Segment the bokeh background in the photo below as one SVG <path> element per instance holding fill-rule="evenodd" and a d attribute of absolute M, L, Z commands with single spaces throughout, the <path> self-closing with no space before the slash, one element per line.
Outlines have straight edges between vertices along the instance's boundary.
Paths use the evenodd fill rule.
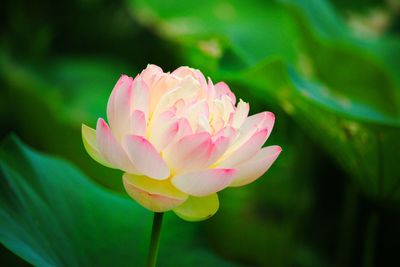
<path fill-rule="evenodd" d="M 80 132 L 81 122 L 94 127 L 97 117 L 104 117 L 107 100 L 113 86 L 122 73 L 134 76 L 149 63 L 157 64 L 168 72 L 184 64 L 200 69 L 215 82 L 223 80 L 228 83 L 235 94 L 251 104 L 251 113 L 269 110 L 276 114 L 276 125 L 267 145 L 280 144 L 284 150 L 272 168 L 256 182 L 245 187 L 228 189 L 220 193 L 220 211 L 212 218 L 202 223 L 187 223 L 168 213 L 163 230 L 159 266 L 392 266 L 398 261 L 400 244 L 400 1 L 354 0 L 284 0 L 222 1 L 106 0 L 36 1 L 6 0 L 1 3 L 0 20 L 0 135 L 3 144 L 0 151 L 1 204 L 0 209 L 1 266 L 8 266 L 138 266 L 143 266 L 150 237 L 151 214 L 125 197 L 121 184 L 121 173 L 98 165 L 84 151 Z"/>

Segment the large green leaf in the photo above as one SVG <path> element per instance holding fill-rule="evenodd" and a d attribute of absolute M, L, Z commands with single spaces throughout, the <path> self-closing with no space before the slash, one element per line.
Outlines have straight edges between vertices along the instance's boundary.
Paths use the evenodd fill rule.
<path fill-rule="evenodd" d="M 104 118 L 108 97 L 113 87 L 120 75 L 132 71 L 124 62 L 102 58 L 76 57 L 51 59 L 45 64 L 32 65 L 28 63 L 24 64 L 9 57 L 3 52 L 0 56 L 0 74 L 8 86 L 0 94 L 2 99 L 11 104 L 6 107 L 4 112 L 8 114 L 3 120 L 8 119 L 21 138 L 34 145 L 51 153 L 61 155 L 72 161 L 99 183 L 115 190 L 123 190 L 121 183 L 117 182 L 120 174 L 113 170 L 100 166 L 91 159 L 84 150 L 81 138 L 81 123 L 94 127 L 99 116 Z"/>
<path fill-rule="evenodd" d="M 369 113 L 346 111 L 359 119 L 375 120 L 384 124 L 400 124 L 400 86 L 398 62 L 400 62 L 400 40 L 395 38 L 372 40 L 358 39 L 351 34 L 345 24 L 326 1 L 293 1 L 289 0 L 271 1 L 232 1 L 228 2 L 212 1 L 204 3 L 200 6 L 194 2 L 165 3 L 159 0 L 145 1 L 130 1 L 135 14 L 143 23 L 157 29 L 161 34 L 186 46 L 198 47 L 197 52 L 193 48 L 188 51 L 193 65 L 213 71 L 213 77 L 226 77 L 219 74 L 236 75 L 240 72 L 268 59 L 278 58 L 286 63 L 294 66 L 306 76 L 321 81 L 330 92 L 327 93 L 341 99 L 343 105 L 357 101 L 383 115 L 369 117 Z M 221 50 L 214 61 L 200 59 L 202 53 L 204 58 L 209 58 L 213 49 Z"/>
<path fill-rule="evenodd" d="M 387 201 L 400 200 L 400 170 L 396 163 L 400 157 L 400 143 L 397 138 L 400 134 L 400 127 L 396 125 L 382 125 L 376 122 L 382 114 L 376 112 L 369 106 L 353 101 L 350 106 L 343 107 L 341 100 L 329 94 L 326 88 L 315 82 L 301 78 L 293 69 L 289 69 L 280 61 L 268 61 L 234 78 L 237 82 L 254 89 L 253 93 L 258 94 L 262 92 L 272 95 L 276 94 L 276 99 L 281 107 L 291 116 L 316 140 L 355 178 L 367 194 L 380 201 Z M 368 115 L 365 120 L 359 120 L 354 114 L 363 113 Z"/>
<path fill-rule="evenodd" d="M 144 209 L 127 197 L 112 193 L 92 183 L 78 170 L 63 160 L 43 155 L 28 148 L 14 137 L 7 140 L 0 149 L 1 200 L 0 205 L 0 237 L 2 244 L 19 256 L 35 266 L 143 266 L 146 257 L 151 225 L 151 213 Z M 167 215 L 163 230 L 160 254 L 160 266 L 234 266 L 229 263 L 216 257 L 213 253 L 199 246 L 205 239 L 195 234 L 196 225 L 182 221 L 173 215 Z"/>
<path fill-rule="evenodd" d="M 159 0 L 145 1 L 128 1 L 133 8 L 135 16 L 143 23 L 155 29 L 164 36 L 181 44 L 185 49 L 192 64 L 209 72 L 213 78 L 227 81 L 238 94 L 248 97 L 252 95 L 253 100 L 276 107 L 276 103 L 299 123 L 304 130 L 336 159 L 359 183 L 368 195 L 381 200 L 398 198 L 399 172 L 394 159 L 400 159 L 397 150 L 399 143 L 395 136 L 399 135 L 400 119 L 400 84 L 399 80 L 400 40 L 397 36 L 385 36 L 373 39 L 362 39 L 353 34 L 344 21 L 335 11 L 328 1 L 323 0 L 301 1 L 287 0 L 265 1 L 209 1 L 199 6 L 194 3 L 180 2 L 176 11 L 173 4 L 166 5 Z"/>

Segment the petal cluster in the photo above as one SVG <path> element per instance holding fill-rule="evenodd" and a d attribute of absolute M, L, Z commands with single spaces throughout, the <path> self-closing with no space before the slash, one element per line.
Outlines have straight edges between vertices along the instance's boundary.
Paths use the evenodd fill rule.
<path fill-rule="evenodd" d="M 210 79 L 206 80 L 202 73 L 198 70 L 183 66 L 170 73 L 165 73 L 158 66 L 150 65 L 134 78 L 122 75 L 113 89 L 107 105 L 107 123 L 103 118 L 98 119 L 96 130 L 83 125 L 82 130 L 83 140 L 86 150 L 93 159 L 106 166 L 124 171 L 123 180 L 124 186 L 128 194 L 144 207 L 156 212 L 172 210 L 179 216 L 187 220 L 201 220 L 212 216 L 217 210 L 219 205 L 217 192 L 229 186 L 241 186 L 252 182 L 264 174 L 277 158 L 281 151 L 279 146 L 262 147 L 272 131 L 275 118 L 272 112 L 264 112 L 249 116 L 249 104 L 241 100 L 237 101 L 235 96 L 224 82 L 214 84 Z"/>

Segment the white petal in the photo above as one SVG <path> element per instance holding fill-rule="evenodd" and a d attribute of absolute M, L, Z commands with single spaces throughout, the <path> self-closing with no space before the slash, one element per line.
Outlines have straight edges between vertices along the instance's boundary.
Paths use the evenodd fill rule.
<path fill-rule="evenodd" d="M 104 120 L 100 118 L 97 123 L 96 134 L 97 146 L 101 154 L 107 162 L 116 167 L 127 172 L 137 174 L 138 171 L 129 159 L 126 153 L 121 146 L 117 141 L 113 135 L 110 129 Z"/>
<path fill-rule="evenodd" d="M 227 187 L 231 183 L 235 173 L 235 169 L 208 169 L 206 170 L 184 174 L 173 177 L 171 181 L 174 186 L 180 190 L 190 195 L 197 196 L 206 196 L 219 191 Z"/>
<path fill-rule="evenodd" d="M 134 135 L 143 136 L 147 135 L 146 134 L 146 122 L 145 115 L 142 111 L 138 110 L 136 110 L 132 112 L 131 117 L 131 124 L 132 124 L 130 133 Z"/>
<path fill-rule="evenodd" d="M 175 174 L 200 169 L 205 167 L 211 154 L 211 142 L 212 144 L 211 136 L 205 132 L 200 132 L 202 133 L 197 133 L 183 137 L 182 139 L 175 143 L 165 149 L 164 154 L 166 160 L 171 168 Z"/>
<path fill-rule="evenodd" d="M 138 110 L 142 111 L 145 115 L 146 120 L 147 119 L 149 114 L 149 93 L 149 89 L 145 82 L 139 76 L 134 80 L 133 85 L 133 91 L 132 106 L 132 110 Z"/>
<path fill-rule="evenodd" d="M 249 111 L 249 104 L 244 102 L 240 99 L 240 100 L 236 109 L 233 117 L 232 126 L 236 128 L 236 129 L 240 128 L 246 119 L 248 115 Z"/>
<path fill-rule="evenodd" d="M 122 136 L 128 133 L 130 129 L 130 114 L 131 110 L 132 90 L 132 85 L 133 79 L 123 74 L 116 84 L 114 88 L 108 101 L 107 110 L 107 117 L 110 124 L 110 127 L 117 140 L 121 140 Z"/>
<path fill-rule="evenodd" d="M 222 157 L 224 159 L 219 163 L 217 163 L 217 166 L 226 168 L 230 168 L 235 166 L 247 160 L 253 156 L 262 146 L 265 142 L 268 135 L 268 130 L 264 129 L 257 132 L 250 138 L 241 146 L 234 151 Z"/>
<path fill-rule="evenodd" d="M 282 150 L 279 146 L 270 146 L 261 149 L 257 154 L 247 161 L 235 167 L 238 170 L 234 176 L 232 184 L 230 186 L 234 187 L 241 186 L 248 184 L 254 181 L 263 175 L 271 166 L 277 158 Z"/>
<path fill-rule="evenodd" d="M 141 136 L 130 135 L 125 137 L 123 144 L 131 160 L 135 165 L 138 171 L 139 171 L 145 175 L 158 180 L 163 180 L 168 178 L 170 174 L 169 169 L 165 162 L 157 151 L 151 143 Z"/>

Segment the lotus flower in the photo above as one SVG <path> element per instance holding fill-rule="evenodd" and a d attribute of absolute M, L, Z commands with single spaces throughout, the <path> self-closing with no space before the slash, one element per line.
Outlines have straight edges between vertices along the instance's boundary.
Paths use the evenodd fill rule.
<path fill-rule="evenodd" d="M 214 85 L 210 79 L 206 80 L 202 73 L 198 70 L 182 66 L 171 73 L 165 73 L 158 66 L 150 65 L 133 79 L 123 74 L 116 84 L 108 101 L 107 110 L 108 125 L 104 119 L 99 118 L 95 130 L 83 124 L 82 131 L 84 146 L 91 157 L 105 166 L 124 171 L 123 184 L 128 194 L 145 208 L 155 212 L 173 211 L 182 218 L 191 221 L 203 220 L 211 216 L 218 210 L 219 204 L 217 193 L 227 187 L 243 186 L 252 182 L 264 174 L 277 158 L 281 151 L 279 146 L 262 147 L 272 131 L 275 118 L 272 112 L 264 112 L 249 116 L 249 104 L 241 100 L 236 104 L 235 96 L 223 81 Z"/>

